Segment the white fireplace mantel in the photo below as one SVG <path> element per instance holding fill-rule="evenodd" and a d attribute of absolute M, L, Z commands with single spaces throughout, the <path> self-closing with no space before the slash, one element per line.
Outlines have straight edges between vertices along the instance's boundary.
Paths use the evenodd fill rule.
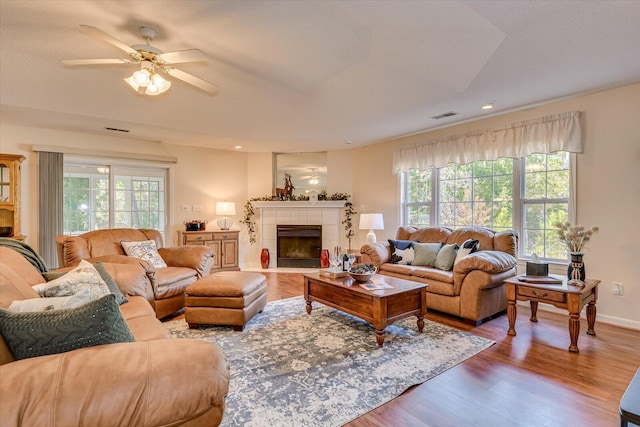
<path fill-rule="evenodd" d="M 287 209 L 294 208 L 309 208 L 313 209 L 334 208 L 344 208 L 346 200 L 332 201 L 319 201 L 315 202 L 305 201 L 255 201 L 251 203 L 255 208 L 264 209 L 278 209 L 283 208 Z"/>
<path fill-rule="evenodd" d="M 267 248 L 271 254 L 269 267 L 277 267 L 277 225 L 322 225 L 322 248 L 331 250 L 339 244 L 340 236 L 339 232 L 346 200 L 339 201 L 319 201 L 315 202 L 305 201 L 256 201 L 251 203 L 259 215 L 259 227 L 260 243 L 262 248 Z"/>

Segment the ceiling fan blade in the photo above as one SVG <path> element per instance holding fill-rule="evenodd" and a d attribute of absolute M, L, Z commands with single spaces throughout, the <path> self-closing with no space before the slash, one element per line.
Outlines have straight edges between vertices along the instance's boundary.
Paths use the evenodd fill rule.
<path fill-rule="evenodd" d="M 163 63 L 168 64 L 172 64 L 188 62 L 193 62 L 206 61 L 207 59 L 206 55 L 202 51 L 198 49 L 187 49 L 189 50 L 176 51 L 159 54 L 155 57 L 160 59 Z"/>
<path fill-rule="evenodd" d="M 127 59 L 80 59 L 76 60 L 63 60 L 62 63 L 66 65 L 96 65 L 117 64 L 125 64 L 132 63 L 132 61 Z"/>
<path fill-rule="evenodd" d="M 130 55 L 135 56 L 139 56 L 139 52 L 105 32 L 95 27 L 86 25 L 80 25 L 80 27 L 89 32 L 101 38 L 126 52 Z"/>
<path fill-rule="evenodd" d="M 187 73 L 177 69 L 173 68 L 166 68 L 165 71 L 166 72 L 173 77 L 177 78 L 195 86 L 207 92 L 212 93 L 217 92 L 218 88 L 217 86 L 199 78 Z"/>

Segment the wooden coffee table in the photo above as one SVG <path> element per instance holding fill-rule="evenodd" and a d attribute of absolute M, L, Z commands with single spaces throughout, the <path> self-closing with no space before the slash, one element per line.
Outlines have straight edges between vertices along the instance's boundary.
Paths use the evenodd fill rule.
<path fill-rule="evenodd" d="M 376 274 L 369 283 L 385 283 L 393 287 L 388 289 L 370 291 L 363 288 L 352 277 L 331 278 L 314 273 L 304 275 L 304 297 L 306 301 L 306 310 L 309 315 L 312 310 L 312 302 L 316 301 L 357 317 L 373 325 L 376 331 L 376 342 L 380 348 L 384 343 L 384 332 L 387 325 L 410 316 L 416 315 L 418 331 L 422 332 L 424 325 L 424 317 L 427 311 L 426 301 L 428 284 L 410 281 Z"/>

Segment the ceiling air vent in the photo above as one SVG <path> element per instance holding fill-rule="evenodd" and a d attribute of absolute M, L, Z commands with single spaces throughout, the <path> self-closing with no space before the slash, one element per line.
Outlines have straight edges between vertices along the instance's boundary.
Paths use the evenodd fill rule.
<path fill-rule="evenodd" d="M 451 111 L 438 115 L 430 117 L 437 120 L 440 119 L 457 115 L 458 113 Z"/>
<path fill-rule="evenodd" d="M 111 127 L 104 127 L 105 130 L 116 132 L 129 133 L 130 131 L 131 130 L 115 128 Z"/>

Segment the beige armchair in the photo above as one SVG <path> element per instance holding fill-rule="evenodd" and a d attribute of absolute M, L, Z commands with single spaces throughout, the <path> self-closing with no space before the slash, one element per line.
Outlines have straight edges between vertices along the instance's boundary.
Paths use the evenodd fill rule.
<path fill-rule="evenodd" d="M 141 265 L 145 269 L 150 289 L 148 299 L 154 308 L 157 318 L 163 318 L 185 307 L 185 289 L 199 278 L 209 274 L 213 261 L 213 250 L 207 246 L 183 246 L 168 248 L 164 248 L 161 234 L 157 230 L 147 229 L 133 229 L 121 228 L 92 231 L 78 236 L 59 235 L 57 239 L 59 260 L 62 267 L 75 266 L 83 259 L 93 262 L 99 261 L 115 263 Z M 121 245 L 121 241 L 144 241 L 153 240 L 158 248 L 158 252 L 168 266 L 164 268 L 156 268 L 146 261 L 126 255 Z"/>

